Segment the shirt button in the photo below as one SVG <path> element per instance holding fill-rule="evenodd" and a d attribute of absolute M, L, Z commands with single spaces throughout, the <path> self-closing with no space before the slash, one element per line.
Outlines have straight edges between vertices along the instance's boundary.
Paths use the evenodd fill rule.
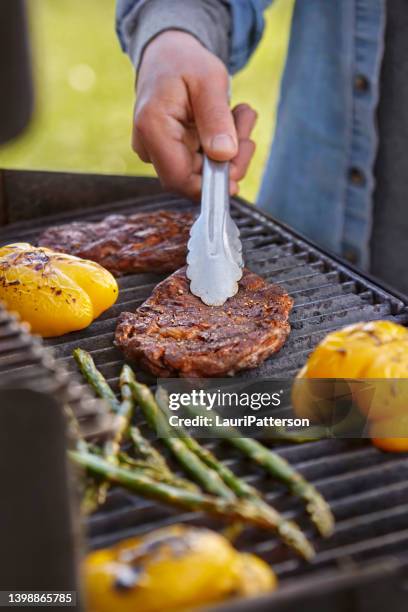
<path fill-rule="evenodd" d="M 364 174 L 359 168 L 353 167 L 349 169 L 349 179 L 352 184 L 356 186 L 363 186 L 365 183 L 365 178 Z"/>
<path fill-rule="evenodd" d="M 367 92 L 370 88 L 370 84 L 368 79 L 365 75 L 361 74 L 359 74 L 355 76 L 354 81 L 354 86 L 357 91 L 362 92 Z"/>

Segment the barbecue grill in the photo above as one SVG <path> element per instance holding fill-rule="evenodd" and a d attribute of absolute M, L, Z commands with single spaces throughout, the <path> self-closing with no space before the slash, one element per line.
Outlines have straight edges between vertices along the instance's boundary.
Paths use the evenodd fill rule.
<path fill-rule="evenodd" d="M 272 564 L 280 579 L 280 589 L 274 594 L 249 601 L 231 602 L 218 606 L 217 610 L 254 610 L 295 611 L 301 606 L 304 611 L 363 611 L 405 610 L 408 593 L 408 457 L 381 453 L 364 440 L 323 440 L 301 445 L 279 444 L 276 450 L 317 486 L 329 502 L 337 520 L 335 535 L 326 541 L 314 536 L 300 504 L 286 494 L 284 488 L 215 439 L 207 443 L 230 467 L 264 492 L 266 499 L 286 515 L 296 519 L 317 547 L 317 556 L 311 564 L 300 561 L 271 534 L 250 529 L 245 530 L 237 544 L 261 556 Z M 241 230 L 247 266 L 262 276 L 283 286 L 296 302 L 291 316 L 292 332 L 283 349 L 255 370 L 244 373 L 246 377 L 290 378 L 302 366 L 310 350 L 331 330 L 358 321 L 388 319 L 408 325 L 408 300 L 382 287 L 241 200 L 234 199 L 231 212 Z M 0 313 L 0 382 L 16 380 L 20 387 L 40 386 L 43 392 L 58 400 L 65 393 L 65 400 L 79 416 L 88 436 L 107 427 L 99 404 L 78 380 L 71 350 L 79 346 L 90 352 L 101 371 L 116 390 L 123 356 L 112 344 L 116 318 L 124 310 L 133 310 L 149 296 L 154 286 L 163 276 L 152 274 L 136 274 L 119 279 L 120 292 L 118 302 L 87 329 L 40 343 L 19 327 L 4 311 Z M 4 171 L 0 176 L 0 244 L 23 241 L 34 242 L 47 226 L 75 220 L 97 220 L 111 212 L 124 213 L 165 208 L 183 210 L 192 208 L 191 202 L 161 192 L 157 182 L 151 179 L 11 171 Z M 179 522 L 217 527 L 221 524 L 198 513 L 176 511 L 141 498 L 113 486 L 106 504 L 87 521 L 87 540 L 91 548 L 98 548 L 157 527 Z M 139 372 L 141 380 L 154 384 L 155 380 Z"/>

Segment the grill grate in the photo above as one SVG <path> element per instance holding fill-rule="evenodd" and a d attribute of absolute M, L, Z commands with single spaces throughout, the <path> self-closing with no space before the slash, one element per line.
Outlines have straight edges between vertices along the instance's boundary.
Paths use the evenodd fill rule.
<path fill-rule="evenodd" d="M 72 376 L 59 364 L 50 351 L 45 349 L 40 339 L 29 334 L 26 325 L 21 324 L 16 316 L 7 312 L 0 303 L 0 389 L 24 388 L 60 398 L 62 403 L 75 413 L 82 424 L 84 435 L 88 438 L 95 438 L 105 435 L 110 426 L 110 419 L 102 402 L 94 398 L 88 389 L 84 389 L 76 376 Z"/>
<path fill-rule="evenodd" d="M 404 558 L 408 549 L 408 457 L 380 453 L 365 441 L 324 440 L 298 446 L 278 445 L 276 450 L 317 486 L 329 501 L 337 520 L 335 535 L 325 542 L 315 537 L 299 503 L 287 495 L 284 488 L 267 477 L 263 472 L 217 441 L 212 440 L 207 444 L 236 471 L 264 492 L 267 500 L 287 515 L 296 519 L 315 543 L 318 553 L 315 560 L 309 565 L 301 562 L 268 533 L 247 529 L 241 537 L 240 545 L 259 554 L 272 564 L 284 584 L 290 585 L 297 578 L 332 568 L 342 568 L 391 554 Z M 247 266 L 267 279 L 282 285 L 296 301 L 291 317 L 293 331 L 283 349 L 255 370 L 244 373 L 244 377 L 291 377 L 303 363 L 308 353 L 328 332 L 344 325 L 362 320 L 391 319 L 403 324 L 408 324 L 407 305 L 288 232 L 255 209 L 239 201 L 234 201 L 232 211 L 241 231 Z M 45 342 L 53 349 L 57 362 L 73 372 L 77 370 L 70 354 L 77 345 L 91 352 L 97 364 L 116 390 L 119 371 L 123 361 L 121 354 L 112 344 L 116 318 L 122 310 L 133 310 L 149 296 L 154 286 L 163 276 L 152 274 L 138 274 L 119 279 L 120 291 L 118 303 L 85 330 Z M 216 526 L 220 524 L 197 513 L 180 513 L 158 504 L 146 501 L 117 488 L 113 488 L 104 507 L 88 520 L 91 547 L 108 545 L 125 537 L 178 521 Z M 78 219 L 96 220 L 108 213 L 170 208 L 184 211 L 192 206 L 186 201 L 164 195 L 106 205 L 75 213 L 65 213 L 18 223 L 0 230 L 0 244 L 15 241 L 34 241 L 46 226 Z M 15 372 L 17 367 L 27 367 L 24 344 L 18 347 L 12 339 L 9 351 L 7 343 L 0 348 L 0 368 L 4 374 Z M 147 374 L 140 374 L 141 381 L 154 382 Z"/>

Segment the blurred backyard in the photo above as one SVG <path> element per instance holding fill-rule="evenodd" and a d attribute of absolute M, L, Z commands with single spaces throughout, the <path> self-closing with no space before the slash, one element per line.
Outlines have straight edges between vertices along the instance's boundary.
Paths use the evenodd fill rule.
<path fill-rule="evenodd" d="M 62 170 L 103 173 L 153 175 L 152 167 L 141 162 L 130 149 L 130 141 L 134 75 L 128 58 L 121 52 L 114 30 L 114 0 L 28 0 L 36 93 L 36 108 L 31 124 L 24 134 L 12 142 L 0 147 L 0 167 L 14 168 Z M 293 0 L 275 0 L 267 15 L 267 28 L 262 42 L 247 68 L 233 79 L 233 103 L 245 101 L 255 107 L 260 116 L 254 137 L 257 143 L 257 152 L 247 177 L 241 186 L 241 195 L 251 200 L 255 199 L 273 131 L 280 78 L 286 51 Z"/>

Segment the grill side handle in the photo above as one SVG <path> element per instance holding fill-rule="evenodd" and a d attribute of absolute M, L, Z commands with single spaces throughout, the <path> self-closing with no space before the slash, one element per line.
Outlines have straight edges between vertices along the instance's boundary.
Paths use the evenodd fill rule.
<path fill-rule="evenodd" d="M 51 397 L 41 393 L 23 389 L 0 389 L 0 478 L 1 488 L 0 511 L 0 591 L 77 591 L 76 605 L 69 610 L 81 610 L 78 574 L 79 528 L 74 519 L 73 504 L 74 497 L 70 490 L 71 481 L 67 464 L 66 451 L 67 446 L 65 420 L 60 405 Z"/>

